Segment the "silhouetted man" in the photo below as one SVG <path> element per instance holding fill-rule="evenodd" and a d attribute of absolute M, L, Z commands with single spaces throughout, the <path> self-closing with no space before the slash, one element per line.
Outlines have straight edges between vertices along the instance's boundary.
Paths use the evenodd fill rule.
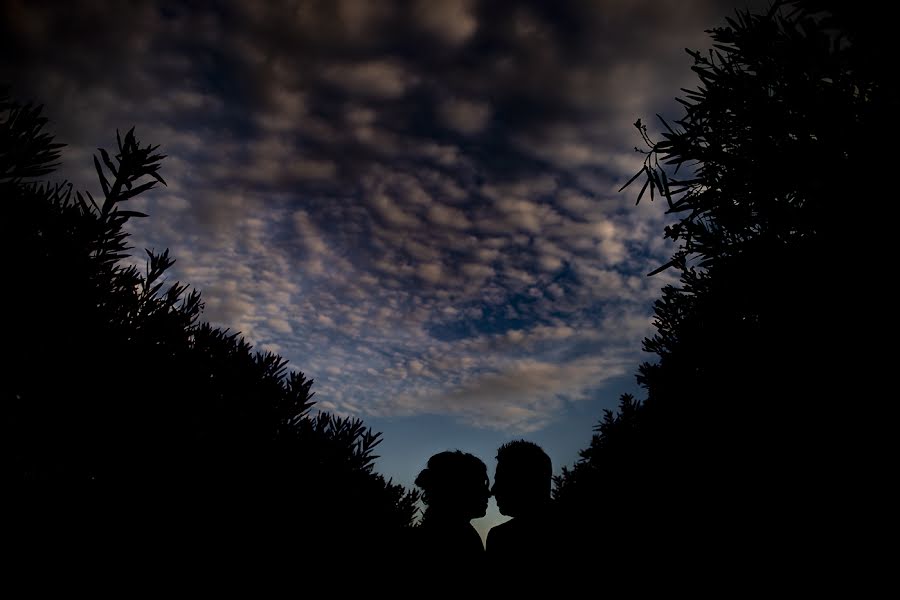
<path fill-rule="evenodd" d="M 552 465 L 549 456 L 537 445 L 531 442 L 520 440 L 506 443 L 498 449 L 497 464 L 492 491 L 501 514 L 512 517 L 510 521 L 492 528 L 488 533 L 486 551 L 494 574 L 503 584 L 518 587 L 548 579 L 556 569 L 561 551 L 557 521 L 551 509 L 551 491 Z"/>

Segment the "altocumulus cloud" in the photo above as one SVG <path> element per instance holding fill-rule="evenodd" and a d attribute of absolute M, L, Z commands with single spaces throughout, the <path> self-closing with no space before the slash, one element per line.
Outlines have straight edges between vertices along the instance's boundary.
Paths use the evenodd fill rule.
<path fill-rule="evenodd" d="M 3 3 L 0 46 L 4 55 L 20 57 L 0 66 L 0 78 L 13 84 L 15 94 L 43 101 L 60 140 L 68 143 L 64 174 L 81 187 L 96 188 L 89 156 L 97 146 L 109 146 L 114 128 L 135 125 L 141 140 L 163 144 L 167 187 L 134 201 L 153 218 L 132 225 L 135 247 L 169 247 L 178 259 L 174 274 L 204 291 L 207 320 L 243 333 L 261 348 L 277 351 L 317 380 L 319 406 L 350 415 L 447 415 L 471 425 L 523 432 L 537 430 L 610 379 L 632 371 L 640 357 L 640 339 L 650 331 L 650 305 L 665 279 L 643 276 L 668 255 L 660 235 L 664 216 L 661 206 L 633 201 L 615 191 L 640 165 L 631 122 L 670 106 L 671 93 L 691 81 L 682 48 L 704 46 L 703 31 L 730 10 L 727 3 L 708 1 L 503 2 L 493 1 L 387 2 L 224 2 L 197 8 L 174 2 L 47 3 L 15 1 Z"/>

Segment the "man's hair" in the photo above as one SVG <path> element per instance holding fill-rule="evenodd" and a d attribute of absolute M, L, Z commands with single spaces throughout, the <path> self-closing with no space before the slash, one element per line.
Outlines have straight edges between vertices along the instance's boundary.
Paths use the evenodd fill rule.
<path fill-rule="evenodd" d="M 534 443 L 524 440 L 516 440 L 503 444 L 498 450 L 496 458 L 498 462 L 503 462 L 504 467 L 521 474 L 526 475 L 549 482 L 552 477 L 552 464 L 551 460 L 541 447 Z"/>

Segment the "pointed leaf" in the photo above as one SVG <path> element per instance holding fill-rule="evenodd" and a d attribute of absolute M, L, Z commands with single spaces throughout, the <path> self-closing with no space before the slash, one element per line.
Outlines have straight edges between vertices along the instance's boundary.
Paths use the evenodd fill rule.
<path fill-rule="evenodd" d="M 661 115 L 657 113 L 656 115 L 658 118 L 666 128 L 672 135 L 677 135 L 675 131 L 671 128 L 667 122 Z"/>
<path fill-rule="evenodd" d="M 660 168 L 659 172 L 661 176 L 662 184 L 661 190 L 665 197 L 670 208 L 672 208 L 672 204 L 671 193 L 668 184 L 668 179 L 664 169 Z"/>
<path fill-rule="evenodd" d="M 157 181 L 151 181 L 138 186 L 123 192 L 118 196 L 118 201 L 125 201 L 137 195 L 154 187 Z"/>
<path fill-rule="evenodd" d="M 643 171 L 643 169 L 641 169 L 625 184 L 617 191 L 621 192 L 637 179 Z"/>
<path fill-rule="evenodd" d="M 96 156 L 93 157 L 96 170 L 105 196 L 109 198 L 110 191 L 110 187 L 107 179 Z"/>
<path fill-rule="evenodd" d="M 165 186 L 167 186 L 166 182 L 158 172 L 154 170 L 154 171 L 147 174 L 154 178 Z"/>
<path fill-rule="evenodd" d="M 653 276 L 661 272 L 678 264 L 678 258 L 674 258 L 661 266 L 647 274 L 648 277 Z"/>
<path fill-rule="evenodd" d="M 636 203 L 636 206 L 640 201 L 648 186 L 650 182 L 650 178 L 648 177 L 645 182 L 638 196 Z"/>
<path fill-rule="evenodd" d="M 112 172 L 114 176 L 118 177 L 118 173 L 109 156 L 106 150 L 102 148 L 97 148 L 100 152 L 104 162 L 108 169 Z"/>
<path fill-rule="evenodd" d="M 81 193 L 82 192 L 76 192 L 76 198 L 79 205 L 83 212 L 86 213 L 89 211 L 87 203 Z"/>
<path fill-rule="evenodd" d="M 95 209 L 99 212 L 100 208 L 94 199 L 89 191 L 84 192 L 86 193 L 92 204 Z"/>

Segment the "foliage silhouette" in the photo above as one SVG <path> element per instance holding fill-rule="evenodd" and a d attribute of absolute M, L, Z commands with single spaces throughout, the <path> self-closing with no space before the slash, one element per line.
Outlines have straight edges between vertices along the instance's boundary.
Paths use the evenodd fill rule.
<path fill-rule="evenodd" d="M 681 577 L 727 578 L 734 568 L 760 568 L 772 576 L 791 562 L 792 553 L 823 554 L 835 543 L 822 544 L 834 531 L 820 526 L 833 505 L 835 486 L 870 461 L 861 457 L 867 430 L 841 406 L 853 396 L 864 359 L 858 351 L 875 322 L 865 307 L 877 279 L 875 263 L 886 231 L 849 201 L 877 197 L 877 185 L 863 174 L 870 170 L 870 150 L 880 146 L 890 93 L 882 71 L 871 67 L 885 38 L 873 35 L 860 7 L 824 2 L 777 2 L 763 15 L 740 10 L 725 26 L 711 30 L 712 49 L 705 53 L 690 51 L 700 87 L 683 91 L 684 116 L 672 124 L 661 117 L 662 139 L 655 142 L 640 119 L 635 124 L 646 147 L 644 166 L 622 189 L 644 177 L 637 199 L 661 197 L 680 220 L 665 228 L 665 236 L 678 244 L 672 259 L 655 271 L 677 269 L 680 284 L 666 286 L 655 306 L 655 334 L 643 343 L 658 361 L 641 365 L 637 379 L 648 395 L 642 403 L 623 395 L 618 414 L 606 413 L 576 465 L 556 479 L 555 499 L 604 534 L 619 555 L 642 552 L 645 565 L 668 566 Z M 768 566 L 749 560 L 749 549 L 765 539 Z M 847 256 L 849 232 L 868 232 L 852 239 L 853 249 L 867 258 L 854 264 Z M 683 553 L 670 540 L 693 539 L 699 550 Z"/>
<path fill-rule="evenodd" d="M 373 470 L 374 451 L 381 438 L 358 419 L 313 412 L 312 380 L 297 371 L 287 371 L 285 359 L 272 353 L 257 353 L 238 335 L 198 322 L 203 306 L 199 292 L 164 278 L 175 259 L 147 249 L 144 272 L 133 265 L 125 223 L 145 214 L 123 208 L 124 203 L 162 182 L 157 146 L 141 146 L 132 130 L 118 137 L 115 157 L 101 149 L 94 162 L 103 193 L 101 204 L 67 184 L 50 185 L 33 179 L 53 172 L 62 146 L 46 133 L 40 107 L 20 104 L 3 95 L 0 99 L 0 187 L 10 227 L 2 248 L 9 270 L 7 338 L 14 341 L 3 382 L 5 477 L 10 482 L 139 491 L 121 506 L 98 505 L 93 512 L 96 528 L 140 527 L 145 534 L 160 536 L 165 532 L 204 531 L 203 548 L 208 550 L 222 541 L 228 549 L 267 534 L 303 541 L 302 553 L 333 551 L 348 556 L 356 554 L 348 540 L 376 534 L 390 537 L 413 523 L 419 494 L 387 481 Z"/>

